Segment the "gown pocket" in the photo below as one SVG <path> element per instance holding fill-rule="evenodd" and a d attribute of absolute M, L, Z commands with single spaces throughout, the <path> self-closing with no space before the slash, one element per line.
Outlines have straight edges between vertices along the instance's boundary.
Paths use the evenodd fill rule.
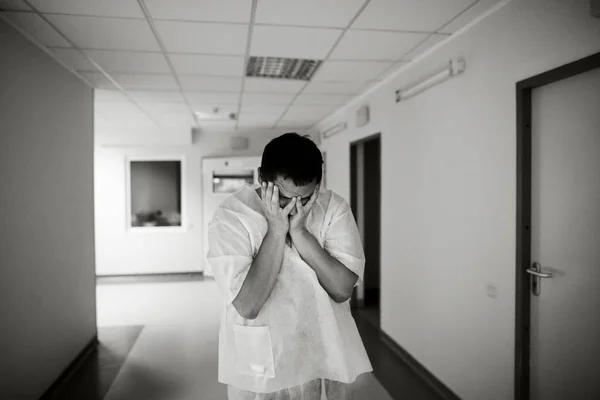
<path fill-rule="evenodd" d="M 274 360 L 270 330 L 268 326 L 246 326 L 234 324 L 234 332 L 236 352 L 236 371 L 240 374 L 258 377 L 259 376 L 270 378 L 275 377 L 274 368 Z"/>

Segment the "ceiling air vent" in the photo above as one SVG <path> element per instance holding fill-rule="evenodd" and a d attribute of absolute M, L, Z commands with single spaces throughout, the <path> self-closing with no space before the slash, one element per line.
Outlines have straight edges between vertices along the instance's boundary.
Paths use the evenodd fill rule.
<path fill-rule="evenodd" d="M 246 69 L 246 76 L 250 77 L 273 78 L 291 80 L 300 80 L 309 81 L 323 61 L 319 60 L 299 59 L 271 57 L 259 57 L 251 56 Z"/>

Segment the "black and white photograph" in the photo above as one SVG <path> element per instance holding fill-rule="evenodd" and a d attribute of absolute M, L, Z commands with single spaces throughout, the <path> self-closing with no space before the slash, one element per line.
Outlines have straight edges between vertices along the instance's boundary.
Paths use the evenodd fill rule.
<path fill-rule="evenodd" d="M 0 253 L 0 400 L 599 400 L 600 389 L 600 0 L 0 0 Z"/>

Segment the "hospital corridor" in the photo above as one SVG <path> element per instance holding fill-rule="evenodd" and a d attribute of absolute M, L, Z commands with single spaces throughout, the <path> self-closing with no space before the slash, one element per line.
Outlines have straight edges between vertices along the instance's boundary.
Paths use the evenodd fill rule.
<path fill-rule="evenodd" d="M 600 181 L 600 0 L 0 0 L 0 400 L 600 400 Z"/>
<path fill-rule="evenodd" d="M 94 355 L 75 374 L 61 391 L 59 398 L 70 399 L 227 399 L 223 385 L 217 382 L 217 343 L 220 306 L 216 300 L 220 296 L 214 280 L 189 277 L 174 280 L 169 278 L 141 280 L 132 283 L 131 279 L 111 278 L 99 284 L 97 289 L 99 309 L 98 318 L 100 346 Z M 379 362 L 382 369 L 395 370 L 394 374 L 384 373 L 383 379 L 392 380 L 402 376 L 405 383 L 401 393 L 410 393 L 414 398 L 437 399 L 438 395 L 420 381 L 414 373 L 387 355 L 377 353 L 386 351 L 373 338 L 374 332 L 365 329 L 366 338 L 371 338 L 373 364 Z M 361 378 L 358 391 L 358 398 L 394 399 L 372 374 Z M 390 381 L 392 390 L 399 390 L 399 385 Z"/>

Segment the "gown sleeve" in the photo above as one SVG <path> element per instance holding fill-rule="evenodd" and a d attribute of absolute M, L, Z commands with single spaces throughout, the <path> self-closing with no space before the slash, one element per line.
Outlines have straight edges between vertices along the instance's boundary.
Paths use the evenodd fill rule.
<path fill-rule="evenodd" d="M 207 260 L 211 267 L 217 284 L 227 305 L 231 304 L 238 294 L 247 275 L 253 260 L 250 238 L 248 232 L 237 216 L 235 212 L 220 208 L 215 213 L 209 225 L 208 232 L 208 247 Z"/>
<path fill-rule="evenodd" d="M 363 281 L 365 262 L 364 250 L 356 222 L 348 202 L 340 197 L 340 204 L 334 212 L 331 222 L 326 231 L 324 247 L 326 251 L 358 276 L 355 286 L 360 285 Z"/>

